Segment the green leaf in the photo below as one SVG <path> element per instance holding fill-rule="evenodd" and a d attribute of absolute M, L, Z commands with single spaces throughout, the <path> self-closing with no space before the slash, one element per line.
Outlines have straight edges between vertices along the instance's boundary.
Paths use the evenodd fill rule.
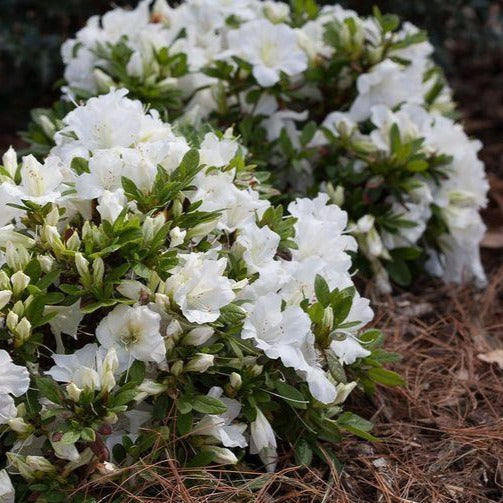
<path fill-rule="evenodd" d="M 198 395 L 193 398 L 192 404 L 192 408 L 197 411 L 201 413 L 208 414 L 217 414 L 217 415 L 225 413 L 228 407 L 221 401 L 217 398 L 205 395 Z"/>
<path fill-rule="evenodd" d="M 369 433 L 373 426 L 372 423 L 351 412 L 344 412 L 336 421 L 336 423 L 340 428 L 366 440 L 377 441 L 378 439 Z"/>
<path fill-rule="evenodd" d="M 321 275 L 317 274 L 315 278 L 315 292 L 317 300 L 324 306 L 322 307 L 328 307 L 330 303 L 330 290 L 328 285 L 325 279 Z"/>
<path fill-rule="evenodd" d="M 82 441 L 89 442 L 93 442 L 96 440 L 96 436 L 95 432 L 92 428 L 88 427 L 85 427 L 81 432 L 81 437 Z"/>
<path fill-rule="evenodd" d="M 145 378 L 145 374 L 146 372 L 145 367 L 145 363 L 136 359 L 127 373 L 128 377 L 128 382 L 133 383 L 137 385 L 141 384 Z"/>
<path fill-rule="evenodd" d="M 186 465 L 188 467 L 199 467 L 206 466 L 212 463 L 214 459 L 215 455 L 214 453 L 208 450 L 204 450 L 195 455 Z"/>
<path fill-rule="evenodd" d="M 76 157 L 72 159 L 71 164 L 71 169 L 76 172 L 77 175 L 81 175 L 84 173 L 89 173 L 89 162 L 87 159 L 80 157 Z"/>
<path fill-rule="evenodd" d="M 308 442 L 305 438 L 300 438 L 294 446 L 295 460 L 298 465 L 308 466 L 311 464 L 313 456 L 313 452 L 311 447 Z"/>
<path fill-rule="evenodd" d="M 64 433 L 60 441 L 63 444 L 67 445 L 71 445 L 77 442 L 81 437 L 81 433 L 76 431 L 69 431 L 65 433 Z"/>
<path fill-rule="evenodd" d="M 406 263 L 401 259 L 396 259 L 387 264 L 386 267 L 387 270 L 390 275 L 391 279 L 399 285 L 403 286 L 407 286 L 411 283 L 412 277 L 411 273 Z"/>
<path fill-rule="evenodd" d="M 192 429 L 193 420 L 192 413 L 188 412 L 189 413 L 178 415 L 177 420 L 176 426 L 178 434 L 182 436 L 188 435 Z"/>
<path fill-rule="evenodd" d="M 395 372 L 381 368 L 377 367 L 368 370 L 368 376 L 374 381 L 387 386 L 403 386 L 407 383 L 400 375 Z"/>
<path fill-rule="evenodd" d="M 135 386 L 134 388 L 130 389 L 121 390 L 117 394 L 112 396 L 109 402 L 109 405 L 111 408 L 129 404 L 137 396 L 138 392 Z"/>
<path fill-rule="evenodd" d="M 56 382 L 52 378 L 46 377 L 36 377 L 35 379 L 36 385 L 41 395 L 46 398 L 52 402 L 61 405 L 63 402 L 62 395 L 59 388 Z"/>
<path fill-rule="evenodd" d="M 282 381 L 277 381 L 276 385 L 276 389 L 278 393 L 287 403 L 293 407 L 301 409 L 307 409 L 307 403 L 309 403 L 301 392 L 292 386 Z"/>

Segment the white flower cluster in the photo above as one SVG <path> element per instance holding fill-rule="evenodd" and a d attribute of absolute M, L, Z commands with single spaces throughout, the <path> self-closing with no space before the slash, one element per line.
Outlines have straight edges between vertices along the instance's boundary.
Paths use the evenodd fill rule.
<path fill-rule="evenodd" d="M 477 212 L 484 205 L 487 186 L 482 163 L 476 158 L 480 143 L 468 139 L 460 125 L 448 116 L 453 109 L 449 90 L 432 59 L 432 47 L 417 28 L 376 10 L 374 16 L 364 18 L 335 4 L 318 8 L 312 3 L 297 3 L 294 9 L 281 2 L 252 0 L 188 0 L 173 8 L 164 0 L 143 0 L 134 11 L 114 9 L 101 18 L 93 17 L 77 36 L 63 45 L 68 93 L 85 96 L 107 91 L 112 86 L 125 86 L 144 102 L 193 122 L 205 117 L 227 127 L 237 123 L 246 148 L 272 173 L 279 187 L 303 194 L 322 188 L 348 212 L 355 236 L 361 244 L 361 268 L 376 276 L 383 289 L 389 289 L 389 277 L 405 286 L 420 267 L 449 281 L 486 280 L 479 258 L 479 243 L 485 229 Z"/>
<path fill-rule="evenodd" d="M 368 438 L 367 423 L 341 414 L 341 404 L 362 376 L 369 385 L 368 368 L 387 382 L 397 376 L 381 367 L 379 357 L 372 358 L 382 336 L 374 329 L 359 335 L 361 327 L 373 318 L 368 301 L 357 294 L 348 271 L 357 241 L 345 233 L 347 214 L 321 194 L 314 199 L 298 199 L 289 204 L 289 217 L 259 194 L 257 181 L 243 160 L 242 149 L 229 131 L 189 140 L 159 118 L 157 111 L 146 112 L 141 103 L 127 98 L 125 90 L 115 90 L 78 107 L 63 119 L 64 128 L 55 135 L 56 145 L 43 163 L 28 155 L 19 163 L 13 149 L 4 154 L 0 175 L 1 224 L 0 231 L 0 303 L 2 322 L 0 333 L 0 442 L 9 462 L 6 470 L 17 479 L 21 476 L 39 497 L 78 483 L 95 472 L 113 474 L 117 463 L 127 466 L 150 454 L 154 443 L 191 467 L 211 463 L 235 463 L 248 453 L 258 454 L 269 470 L 275 467 L 277 436 L 293 445 L 305 428 L 326 438 L 338 438 L 347 425 Z M 6 471 L 0 471 L 0 499 L 11 503 L 15 496 Z M 175 431 L 185 446 L 171 453 Z"/>

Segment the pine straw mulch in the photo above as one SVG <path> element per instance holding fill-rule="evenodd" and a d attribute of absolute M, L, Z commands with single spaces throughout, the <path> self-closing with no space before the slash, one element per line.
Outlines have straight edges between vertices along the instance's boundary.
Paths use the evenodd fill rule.
<path fill-rule="evenodd" d="M 238 472 L 213 469 L 204 472 L 181 470 L 169 462 L 156 466 L 137 466 L 130 472 L 131 484 L 118 485 L 105 476 L 81 490 L 109 495 L 101 501 L 111 501 L 120 496 L 120 502 L 247 503 L 375 503 L 478 503 L 503 501 L 503 267 L 500 255 L 493 252 L 490 286 L 484 291 L 428 283 L 416 286 L 416 293 L 405 293 L 375 302 L 378 306 L 375 324 L 388 334 L 387 347 L 402 354 L 404 359 L 393 368 L 407 380 L 407 387 L 399 389 L 381 388 L 371 400 L 365 397 L 350 398 L 346 407 L 375 422 L 374 434 L 382 440 L 378 443 L 369 443 L 352 437 L 333 447 L 344 467 L 341 472 L 334 466 L 318 466 L 307 469 L 293 466 L 291 453 L 284 452 L 278 473 L 264 474 L 242 469 Z"/>

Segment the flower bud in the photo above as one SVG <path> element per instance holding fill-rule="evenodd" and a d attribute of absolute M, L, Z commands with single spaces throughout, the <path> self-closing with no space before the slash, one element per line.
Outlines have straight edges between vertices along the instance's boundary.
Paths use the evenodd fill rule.
<path fill-rule="evenodd" d="M 375 216 L 368 214 L 359 219 L 356 224 L 356 232 L 361 233 L 367 233 L 373 228 L 375 220 Z"/>
<path fill-rule="evenodd" d="M 26 422 L 22 417 L 18 417 L 11 419 L 8 423 L 10 429 L 20 435 L 26 436 L 32 433 L 34 429 L 34 427 Z"/>
<path fill-rule="evenodd" d="M 11 145 L 8 150 L 3 154 L 2 158 L 2 162 L 3 166 L 12 178 L 14 178 L 18 165 L 17 159 L 17 155 L 15 151 Z"/>
<path fill-rule="evenodd" d="M 21 343 L 25 342 L 30 338 L 31 334 L 31 324 L 27 318 L 23 317 L 19 323 L 17 325 L 15 330 L 17 335 L 16 340 Z"/>
<path fill-rule="evenodd" d="M 74 383 L 71 383 L 66 386 L 66 391 L 69 398 L 76 403 L 78 403 L 79 402 L 80 396 L 83 390 L 76 386 Z"/>
<path fill-rule="evenodd" d="M 65 247 L 62 241 L 59 233 L 56 227 L 51 225 L 44 225 L 42 229 L 40 234 L 42 239 L 50 246 L 52 250 L 57 251 L 64 251 Z"/>
<path fill-rule="evenodd" d="M 332 329 L 334 322 L 334 315 L 332 307 L 329 306 L 324 309 L 324 312 L 322 322 L 322 329 L 329 331 Z"/>
<path fill-rule="evenodd" d="M 0 273 L 0 288 L 4 290 L 6 289 L 10 289 L 11 287 L 10 279 L 9 278 L 5 271 L 1 270 Z"/>
<path fill-rule="evenodd" d="M 92 72 L 100 93 L 107 93 L 111 88 L 115 86 L 115 84 L 111 77 L 104 72 L 100 69 L 96 69 Z"/>
<path fill-rule="evenodd" d="M 45 220 L 46 225 L 53 227 L 57 225 L 59 222 L 60 217 L 59 210 L 57 206 L 53 205 L 51 211 L 46 215 Z"/>
<path fill-rule="evenodd" d="M 184 372 L 196 372 L 203 373 L 207 371 L 211 367 L 214 365 L 214 355 L 207 354 L 203 353 L 199 353 L 187 363 L 184 368 Z"/>
<path fill-rule="evenodd" d="M 28 251 L 24 246 L 20 244 L 17 246 L 11 242 L 7 242 L 6 249 L 5 259 L 10 268 L 16 271 L 24 269 L 26 265 L 30 260 L 30 255 Z"/>
<path fill-rule="evenodd" d="M 275 24 L 281 23 L 289 19 L 290 11 L 289 5 L 274 1 L 266 1 L 263 5 L 263 11 L 266 18 L 270 21 Z"/>
<path fill-rule="evenodd" d="M 184 230 L 183 231 L 178 227 L 174 227 L 170 232 L 169 234 L 170 238 L 170 246 L 172 247 L 176 247 L 182 244 L 183 244 L 184 241 L 188 231 Z"/>
<path fill-rule="evenodd" d="M 52 139 L 54 136 L 56 132 L 56 128 L 54 124 L 49 118 L 47 115 L 42 115 L 38 117 L 38 122 L 42 129 L 46 135 L 48 137 Z"/>
<path fill-rule="evenodd" d="M 13 292 L 15 296 L 19 296 L 24 291 L 31 281 L 29 276 L 28 276 L 21 271 L 19 271 L 11 276 L 11 280 Z"/>
<path fill-rule="evenodd" d="M 231 387 L 236 390 L 240 389 L 242 385 L 242 379 L 241 375 L 236 372 L 232 372 L 229 377 Z"/>
<path fill-rule="evenodd" d="M 229 449 L 211 445 L 206 445 L 202 447 L 202 451 L 211 452 L 213 455 L 213 462 L 219 464 L 226 464 L 224 465 L 233 464 L 237 464 L 238 460 L 234 453 Z"/>
<path fill-rule="evenodd" d="M 75 255 L 75 264 L 84 286 L 88 287 L 92 285 L 92 278 L 89 269 L 89 263 L 79 251 Z"/>
<path fill-rule="evenodd" d="M 145 221 L 142 228 L 143 238 L 146 243 L 150 242 L 165 223 L 165 217 L 163 213 L 159 213 L 156 217 L 146 217 Z"/>
<path fill-rule="evenodd" d="M 12 292 L 9 290 L 4 290 L 0 291 L 0 309 L 2 309 L 9 303 L 12 296 Z"/>
<path fill-rule="evenodd" d="M 263 365 L 256 364 L 252 366 L 250 370 L 251 375 L 255 377 L 259 376 L 262 373 L 263 369 Z"/>
<path fill-rule="evenodd" d="M 52 270 L 55 261 L 53 257 L 46 255 L 41 255 L 43 256 L 38 256 L 37 259 L 43 272 L 48 273 Z"/>
<path fill-rule="evenodd" d="M 183 332 L 183 329 L 180 324 L 178 320 L 174 319 L 172 320 L 171 320 L 166 329 L 166 337 L 174 339 L 174 341 L 177 341 L 179 337 Z"/>
<path fill-rule="evenodd" d="M 176 78 L 171 77 L 167 77 L 156 84 L 157 89 L 163 92 L 167 91 L 174 88 L 174 87 L 178 86 L 178 79 Z"/>
<path fill-rule="evenodd" d="M 188 334 L 183 337 L 182 342 L 181 340 L 182 345 L 191 346 L 198 346 L 202 345 L 206 342 L 212 337 L 214 333 L 214 329 L 208 326 L 203 325 L 195 328 L 191 330 Z"/>
<path fill-rule="evenodd" d="M 16 302 L 12 308 L 12 312 L 14 312 L 18 317 L 22 317 L 24 314 L 25 308 L 25 304 L 21 301 L 20 300 Z M 27 307 L 31 301 L 32 297 L 31 295 L 26 301 L 27 301 Z"/>
<path fill-rule="evenodd" d="M 104 374 L 101 379 L 101 389 L 107 392 L 109 392 L 115 387 L 116 383 L 115 377 L 113 372 L 109 370 L 104 373 Z"/>
<path fill-rule="evenodd" d="M 93 261 L 93 280 L 94 284 L 98 286 L 102 286 L 103 285 L 103 281 L 105 269 L 104 261 L 100 256 Z"/>
<path fill-rule="evenodd" d="M 81 243 L 81 241 L 76 231 L 74 231 L 70 237 L 66 242 L 66 244 L 67 248 L 73 251 L 77 251 L 80 247 Z"/>
<path fill-rule="evenodd" d="M 157 395 L 162 393 L 167 390 L 167 386 L 165 385 L 149 379 L 145 379 L 138 387 L 138 391 L 144 392 L 150 395 Z"/>
<path fill-rule="evenodd" d="M 17 314 L 12 311 L 10 311 L 7 315 L 6 320 L 6 324 L 8 329 L 12 332 L 14 332 L 18 323 L 19 318 Z"/>
<path fill-rule="evenodd" d="M 183 362 L 180 360 L 176 360 L 171 366 L 171 373 L 175 376 L 177 376 L 181 374 L 183 370 Z"/>

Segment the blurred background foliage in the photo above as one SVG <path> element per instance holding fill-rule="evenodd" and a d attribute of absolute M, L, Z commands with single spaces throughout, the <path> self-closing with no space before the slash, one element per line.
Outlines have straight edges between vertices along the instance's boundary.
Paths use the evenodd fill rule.
<path fill-rule="evenodd" d="M 14 140 L 16 131 L 26 126 L 30 108 L 48 105 L 59 96 L 55 83 L 61 78 L 63 70 L 59 50 L 62 41 L 75 33 L 91 15 L 104 13 L 113 5 L 136 5 L 136 0 L 20 0 L 0 0 L 0 147 Z M 503 1 L 485 0 L 341 0 L 341 4 L 362 14 L 370 13 L 373 5 L 377 4 L 382 11 L 396 13 L 404 20 L 409 20 L 427 30 L 437 49 L 436 57 L 446 70 L 453 83 L 461 101 L 470 99 L 470 89 L 478 88 L 478 84 L 470 87 L 467 94 L 465 86 L 471 75 L 479 79 L 484 74 L 494 86 L 503 89 Z M 498 113 L 500 128 L 503 122 L 503 105 L 500 93 L 496 98 L 501 106 Z"/>

